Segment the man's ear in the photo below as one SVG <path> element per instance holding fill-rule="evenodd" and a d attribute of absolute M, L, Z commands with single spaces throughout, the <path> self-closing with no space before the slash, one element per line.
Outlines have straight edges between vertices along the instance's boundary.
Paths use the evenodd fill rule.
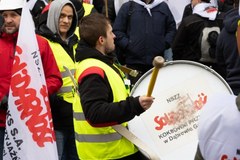
<path fill-rule="evenodd" d="M 104 39 L 101 35 L 98 40 L 101 45 L 104 43 Z"/>

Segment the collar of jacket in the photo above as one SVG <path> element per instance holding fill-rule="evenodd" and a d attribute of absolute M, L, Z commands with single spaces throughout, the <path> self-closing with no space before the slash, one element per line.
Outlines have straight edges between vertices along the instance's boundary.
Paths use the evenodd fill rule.
<path fill-rule="evenodd" d="M 1 36 L 3 38 L 7 40 L 17 40 L 18 34 L 18 32 L 16 32 L 12 34 L 8 34 L 4 32 L 3 32 Z"/>

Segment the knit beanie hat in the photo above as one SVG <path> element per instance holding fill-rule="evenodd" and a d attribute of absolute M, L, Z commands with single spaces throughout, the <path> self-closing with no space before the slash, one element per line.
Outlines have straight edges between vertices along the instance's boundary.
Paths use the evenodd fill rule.
<path fill-rule="evenodd" d="M 12 10 L 14 11 L 21 16 L 22 10 L 23 9 L 15 9 L 17 10 Z"/>

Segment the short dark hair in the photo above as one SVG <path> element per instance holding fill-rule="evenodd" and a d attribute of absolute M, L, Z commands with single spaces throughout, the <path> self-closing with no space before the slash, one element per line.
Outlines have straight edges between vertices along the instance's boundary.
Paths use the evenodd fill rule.
<path fill-rule="evenodd" d="M 90 47 L 95 47 L 97 41 L 100 36 L 106 37 L 107 35 L 107 28 L 110 23 L 109 19 L 102 14 L 95 12 L 96 13 L 91 13 L 91 14 L 82 18 L 79 24 L 80 32 L 79 30 L 80 39 L 85 41 Z"/>

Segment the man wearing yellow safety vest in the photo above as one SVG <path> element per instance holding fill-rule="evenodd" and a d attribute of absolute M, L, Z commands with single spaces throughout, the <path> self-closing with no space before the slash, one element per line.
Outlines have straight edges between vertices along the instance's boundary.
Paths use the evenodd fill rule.
<path fill-rule="evenodd" d="M 115 36 L 112 31 L 111 23 L 104 15 L 97 13 L 93 13 L 84 17 L 83 17 L 79 24 L 81 39 L 76 50 L 76 61 L 78 61 L 76 71 L 75 77 L 78 83 L 78 89 L 81 101 L 76 97 L 73 107 L 74 111 L 74 126 L 77 150 L 79 158 L 82 160 L 98 160 L 119 159 L 140 160 L 145 158 L 142 155 L 134 145 L 134 144 L 118 133 L 112 128 L 113 125 L 120 124 L 125 127 L 127 127 L 127 122 L 132 119 L 137 115 L 139 115 L 149 108 L 152 105 L 154 98 L 145 96 L 129 97 L 129 86 L 125 78 L 124 74 L 113 62 L 113 57 L 111 54 L 115 48 L 114 41 Z"/>
<path fill-rule="evenodd" d="M 73 109 L 72 111 L 73 95 L 72 88 L 73 84 L 69 72 L 63 67 L 66 66 L 73 75 L 75 72 L 75 50 L 77 46 L 78 38 L 74 33 L 78 22 L 77 15 L 75 8 L 72 2 L 68 0 L 56 0 L 51 2 L 47 15 L 46 20 L 42 20 L 47 22 L 43 23 L 39 26 L 38 32 L 47 39 L 52 49 L 58 66 L 62 76 L 63 85 L 57 95 L 51 97 L 51 100 L 50 98 L 54 126 L 56 137 L 57 145 L 59 160 L 78 160 L 75 143 L 74 131 L 73 124 Z"/>

